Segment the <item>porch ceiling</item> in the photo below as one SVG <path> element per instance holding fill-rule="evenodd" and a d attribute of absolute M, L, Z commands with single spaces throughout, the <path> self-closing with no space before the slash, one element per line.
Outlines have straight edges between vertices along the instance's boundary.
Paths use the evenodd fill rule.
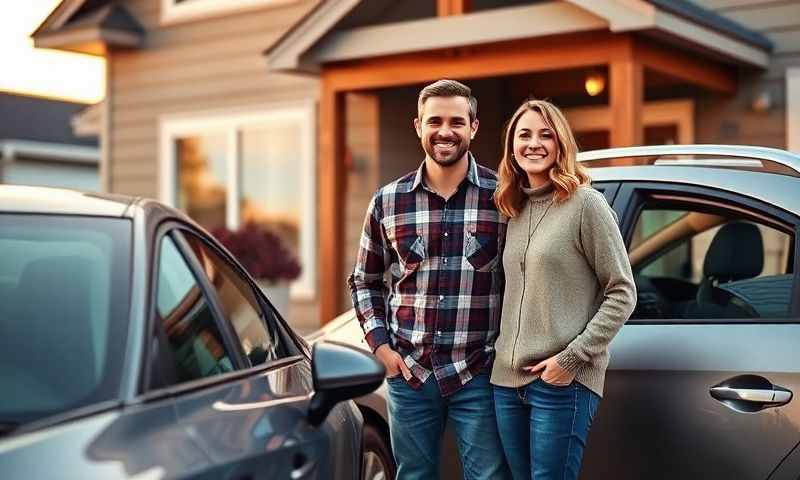
<path fill-rule="evenodd" d="M 661 3 L 642 0 L 569 0 L 537 3 L 444 17 L 435 17 L 336 31 L 336 27 L 362 0 L 326 1 L 265 52 L 270 70 L 318 73 L 323 65 L 344 61 L 429 51 L 592 31 L 617 33 L 642 32 L 655 37 L 660 42 L 672 43 L 703 53 L 719 62 L 765 68 L 769 60 L 769 46 L 745 36 L 736 34 L 737 30 L 724 22 L 697 22 L 698 16 L 690 17 L 682 11 L 666 10 Z"/>

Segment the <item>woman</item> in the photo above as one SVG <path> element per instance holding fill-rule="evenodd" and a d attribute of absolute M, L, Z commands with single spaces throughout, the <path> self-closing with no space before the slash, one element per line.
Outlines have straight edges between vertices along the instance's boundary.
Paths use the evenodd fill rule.
<path fill-rule="evenodd" d="M 522 104 L 512 116 L 505 131 L 504 151 L 499 170 L 499 180 L 495 201 L 500 211 L 509 218 L 503 261 L 506 281 L 500 328 L 491 380 L 494 386 L 495 408 L 501 441 L 515 479 L 575 479 L 578 475 L 589 428 L 601 397 L 608 358 L 607 345 L 631 313 L 637 300 L 630 265 L 614 214 L 602 195 L 590 187 L 587 171 L 576 161 L 577 145 L 565 117 L 552 103 L 532 99 Z"/>

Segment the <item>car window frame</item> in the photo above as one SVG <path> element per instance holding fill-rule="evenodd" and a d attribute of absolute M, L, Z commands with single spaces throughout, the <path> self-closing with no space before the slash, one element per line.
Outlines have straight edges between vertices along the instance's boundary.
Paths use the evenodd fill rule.
<path fill-rule="evenodd" d="M 678 325 L 705 324 L 800 324 L 800 257 L 800 217 L 794 214 L 759 200 L 736 193 L 711 187 L 683 184 L 674 182 L 629 181 L 620 183 L 619 190 L 612 206 L 620 218 L 620 230 L 628 252 L 634 228 L 646 201 L 654 194 L 660 193 L 677 195 L 697 199 L 704 199 L 728 204 L 752 211 L 788 226 L 787 230 L 794 235 L 793 247 L 794 265 L 788 317 L 783 318 L 703 319 L 629 319 L 627 324 L 639 325 L 652 324 L 674 324 Z"/>
<path fill-rule="evenodd" d="M 603 194 L 607 201 L 609 205 L 613 205 L 615 199 L 619 191 L 620 187 L 620 182 L 607 181 L 603 180 L 603 181 L 592 182 L 591 187 Z"/>
<path fill-rule="evenodd" d="M 211 290 L 219 307 L 216 290 L 209 282 L 200 262 L 196 257 L 183 232 L 187 232 L 196 237 L 208 248 L 215 252 L 237 274 L 244 279 L 257 301 L 262 315 L 262 322 L 269 312 L 275 319 L 275 328 L 283 343 L 293 351 L 286 357 L 257 365 L 251 365 L 249 359 L 244 353 L 234 327 L 228 319 L 221 314 L 222 309 L 219 310 L 222 322 L 226 324 L 226 329 L 232 333 L 232 337 L 239 347 L 240 354 L 244 357 L 244 361 L 248 366 L 243 369 L 258 372 L 271 369 L 270 365 L 282 362 L 285 358 L 302 357 L 307 357 L 306 352 L 300 344 L 297 336 L 288 326 L 278 310 L 272 304 L 237 260 L 231 256 L 212 240 L 195 229 L 184 226 L 178 230 L 190 253 L 195 259 L 205 282 Z"/>
<path fill-rule="evenodd" d="M 146 310 L 146 338 L 144 345 L 142 358 L 143 364 L 138 385 L 139 401 L 149 401 L 192 391 L 232 380 L 241 377 L 246 368 L 240 346 L 234 337 L 226 329 L 216 297 L 208 294 L 210 287 L 205 280 L 205 275 L 199 270 L 201 266 L 183 237 L 175 235 L 181 223 L 167 220 L 158 226 L 153 237 L 149 279 L 148 306 Z M 156 315 L 161 248 L 165 237 L 169 237 L 173 242 L 186 263 L 207 301 L 216 325 L 220 332 L 226 352 L 230 355 L 234 371 L 196 379 L 164 387 L 150 388 L 151 374 L 154 368 L 153 343 L 158 341 L 156 333 L 157 323 L 155 319 Z"/>

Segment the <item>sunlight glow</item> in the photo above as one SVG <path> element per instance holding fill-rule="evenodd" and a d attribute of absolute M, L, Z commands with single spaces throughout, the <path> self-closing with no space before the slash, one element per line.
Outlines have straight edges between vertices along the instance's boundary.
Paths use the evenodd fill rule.
<path fill-rule="evenodd" d="M 0 91 L 4 91 L 67 100 L 84 103 L 95 103 L 103 99 L 105 88 L 105 58 L 49 49 L 35 49 L 30 35 L 56 6 L 60 0 L 28 0 L 22 1 L 0 0 L 0 58 L 2 62 L 0 69 Z"/>

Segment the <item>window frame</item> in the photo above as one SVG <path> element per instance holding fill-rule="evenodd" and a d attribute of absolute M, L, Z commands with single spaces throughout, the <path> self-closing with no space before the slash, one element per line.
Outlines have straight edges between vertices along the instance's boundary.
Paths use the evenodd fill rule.
<path fill-rule="evenodd" d="M 297 174 L 301 181 L 301 199 L 303 207 L 300 215 L 299 254 L 302 270 L 299 278 L 290 284 L 290 300 L 311 301 L 316 300 L 317 270 L 317 221 L 316 116 L 317 101 L 304 101 L 262 105 L 257 107 L 218 111 L 205 111 L 163 116 L 159 118 L 159 201 L 177 209 L 177 196 L 178 164 L 174 143 L 180 137 L 205 133 L 211 131 L 224 133 L 226 137 L 226 227 L 231 230 L 237 230 L 241 224 L 239 200 L 241 195 L 242 158 L 241 133 L 249 127 L 271 121 L 289 118 L 299 120 L 301 125 L 300 170 Z"/>
<path fill-rule="evenodd" d="M 145 334 L 146 338 L 143 348 L 137 399 L 134 403 L 155 401 L 164 398 L 188 393 L 220 384 L 231 382 L 267 371 L 281 368 L 302 361 L 311 362 L 307 347 L 286 325 L 285 321 L 269 303 L 264 296 L 241 266 L 201 232 L 189 225 L 175 220 L 168 220 L 156 227 L 152 249 L 153 254 L 150 266 L 149 283 L 151 287 L 149 291 Z M 214 320 L 222 335 L 225 348 L 231 353 L 234 371 L 197 379 L 165 387 L 149 388 L 154 359 L 152 357 L 154 341 L 157 342 L 155 312 L 157 307 L 158 281 L 160 271 L 159 264 L 162 240 L 167 236 L 171 238 L 189 267 L 193 275 L 210 306 Z M 275 311 L 278 322 L 276 329 L 285 341 L 294 348 L 294 355 L 255 366 L 251 366 L 241 347 L 232 324 L 225 319 L 214 289 L 209 283 L 201 265 L 183 234 L 186 230 L 193 234 L 214 250 L 233 267 L 236 272 L 243 276 L 254 291 L 261 307 L 268 306 Z"/>
<path fill-rule="evenodd" d="M 243 267 L 233 258 L 228 255 L 217 245 L 199 232 L 186 226 L 176 228 L 186 247 L 196 262 L 199 274 L 203 277 L 204 283 L 211 289 L 217 306 L 219 306 L 219 301 L 216 297 L 216 289 L 210 284 L 206 274 L 185 237 L 186 233 L 195 236 L 209 249 L 213 251 L 237 274 L 244 280 L 257 301 L 264 319 L 269 313 L 276 319 L 275 331 L 281 340 L 292 352 L 284 358 L 290 358 L 305 355 L 304 350 L 297 337 L 288 326 L 278 310 L 274 307 Z M 282 363 L 283 358 L 255 366 L 249 364 L 249 359 L 241 348 L 240 340 L 231 322 L 222 315 L 220 306 L 220 321 L 224 323 L 227 330 L 232 332 L 232 338 L 236 342 L 239 351 L 247 365 L 244 370 L 255 369 L 260 370 L 267 366 L 277 363 Z"/>
<path fill-rule="evenodd" d="M 194 0 L 187 2 L 179 3 L 174 0 L 160 0 L 161 7 L 160 24 L 164 26 L 246 11 L 256 9 L 297 3 L 298 0 Z"/>
<path fill-rule="evenodd" d="M 614 210 L 618 213 L 620 220 L 620 228 L 627 252 L 631 243 L 634 229 L 643 208 L 650 197 L 655 194 L 677 195 L 688 199 L 687 203 L 692 204 L 691 200 L 698 200 L 698 204 L 705 200 L 726 204 L 742 209 L 751 211 L 785 225 L 787 234 L 794 235 L 793 244 L 794 266 L 789 314 L 786 318 L 704 319 L 629 319 L 627 324 L 650 324 L 800 324 L 800 238 L 800 218 L 790 213 L 764 202 L 731 192 L 708 187 L 664 182 L 640 181 L 630 181 L 622 183 L 613 204 Z"/>

